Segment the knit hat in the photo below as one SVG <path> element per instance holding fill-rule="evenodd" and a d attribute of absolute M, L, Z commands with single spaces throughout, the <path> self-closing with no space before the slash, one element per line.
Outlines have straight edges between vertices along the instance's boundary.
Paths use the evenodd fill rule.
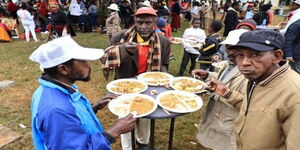
<path fill-rule="evenodd" d="M 257 30 L 256 27 L 257 23 L 252 19 L 248 18 L 249 19 L 245 19 L 240 22 L 236 27 L 236 29 L 237 29 L 242 26 L 247 26 L 251 28 L 253 30 L 251 31 Z"/>
<path fill-rule="evenodd" d="M 166 26 L 166 20 L 164 19 L 159 17 L 157 22 L 157 26 L 158 28 L 162 28 Z"/>

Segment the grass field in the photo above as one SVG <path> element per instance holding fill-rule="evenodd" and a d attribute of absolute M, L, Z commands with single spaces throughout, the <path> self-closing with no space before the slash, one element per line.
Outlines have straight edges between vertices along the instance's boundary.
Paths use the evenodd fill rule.
<path fill-rule="evenodd" d="M 11 80 L 16 81 L 16 86 L 0 91 L 0 123 L 9 128 L 22 134 L 23 138 L 16 142 L 5 147 L 4 149 L 23 150 L 28 150 L 33 148 L 30 132 L 31 132 L 31 118 L 30 107 L 32 94 L 38 86 L 37 78 L 41 75 L 38 65 L 28 59 L 31 53 L 40 45 L 44 43 L 43 41 L 37 42 L 25 42 L 25 40 L 14 40 L 13 42 L 7 43 L 0 43 L 0 80 Z M 198 143 L 195 135 L 198 129 L 193 125 L 198 123 L 204 110 L 203 108 L 196 112 L 176 118 L 174 138 L 173 141 L 173 150 L 180 150 L 185 149 L 190 150 L 207 150 L 200 145 L 191 143 Z M 100 62 L 98 61 L 91 62 L 92 68 L 92 81 L 88 82 L 77 82 L 81 92 L 92 102 L 97 101 L 102 96 L 106 94 L 106 84 L 112 80 L 105 80 L 102 74 Z M 89 33 L 79 33 L 74 39 L 81 45 L 85 47 L 102 48 L 107 48 L 107 37 L 105 34 Z M 155 145 L 158 149 L 167 149 L 169 124 L 169 120 L 156 120 Z M 182 52 L 182 45 L 173 45 L 172 49 L 177 61 L 171 61 L 169 72 L 175 76 L 176 76 L 181 62 Z M 98 116 L 106 129 L 110 127 L 117 118 L 106 108 L 97 113 Z M 173 33 L 173 36 L 181 36 L 184 30 L 188 25 L 187 21 L 185 21 L 182 28 L 176 33 Z M 120 150 L 120 139 L 118 139 L 116 144 L 112 144 L 113 149 Z M 28 127 L 24 129 L 18 127 L 18 124 L 23 124 Z M 282 19 L 277 17 L 274 23 L 275 24 Z"/>

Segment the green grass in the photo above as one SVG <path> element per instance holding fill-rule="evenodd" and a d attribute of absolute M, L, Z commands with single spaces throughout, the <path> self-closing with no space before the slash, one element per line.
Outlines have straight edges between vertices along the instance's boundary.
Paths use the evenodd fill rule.
<path fill-rule="evenodd" d="M 38 65 L 28 59 L 31 53 L 40 45 L 44 43 L 44 41 L 36 42 L 25 42 L 25 40 L 14 40 L 13 42 L 7 43 L 0 43 L 0 62 L 1 66 L 0 75 L 0 80 L 11 80 L 16 81 L 16 85 L 17 86 L 0 91 L 0 123 L 7 127 L 24 135 L 22 139 L 5 147 L 4 149 L 13 149 L 17 150 L 22 149 L 33 149 L 33 147 L 30 133 L 31 131 L 31 116 L 30 107 L 32 94 L 38 86 L 37 78 L 41 75 Z M 195 136 L 197 130 L 194 124 L 198 123 L 203 110 L 201 110 L 196 112 L 176 118 L 173 146 L 175 150 L 179 150 L 183 147 L 190 150 L 198 150 L 204 149 L 199 145 L 194 145 L 189 142 L 197 143 Z M 91 61 L 92 71 L 92 81 L 87 83 L 81 82 L 76 82 L 82 93 L 88 97 L 91 102 L 94 102 L 107 93 L 105 85 L 113 79 L 105 80 L 102 74 L 100 61 Z M 77 37 L 74 38 L 79 44 L 85 47 L 101 48 L 103 49 L 107 47 L 107 36 L 104 34 L 90 33 L 78 33 Z M 163 119 L 156 121 L 155 146 L 160 149 L 167 149 L 169 124 L 170 120 Z M 170 63 L 170 74 L 177 75 L 181 61 L 183 49 L 181 45 L 174 45 L 171 47 L 177 60 Z M 117 117 L 110 113 L 106 107 L 97 114 L 106 129 L 113 125 L 113 124 L 117 119 Z M 120 139 L 118 139 L 116 144 L 112 144 L 113 149 L 121 149 L 120 143 Z M 185 28 L 183 28 L 173 35 L 175 36 L 181 36 Z M 23 124 L 28 127 L 24 129 L 19 128 L 17 124 Z M 188 26 L 185 21 L 182 26 Z"/>
<path fill-rule="evenodd" d="M 23 149 L 26 150 L 33 149 L 32 141 L 30 136 L 31 128 L 31 118 L 30 107 L 32 94 L 38 86 L 37 78 L 41 75 L 38 65 L 28 59 L 31 53 L 40 45 L 44 43 L 43 41 L 37 42 L 25 42 L 25 40 L 14 40 L 13 42 L 7 43 L 0 43 L 0 80 L 11 80 L 16 81 L 16 85 L 17 86 L 0 91 L 0 123 L 7 127 L 24 135 L 22 139 L 5 147 L 4 149 L 11 150 L 19 150 Z M 198 143 L 195 135 L 197 130 L 194 124 L 198 124 L 202 114 L 203 108 L 196 112 L 176 118 L 173 146 L 173 150 L 179 150 L 183 149 L 192 150 L 207 150 L 198 144 L 191 144 L 191 142 Z M 113 79 L 105 80 L 102 74 L 100 61 L 91 61 L 92 71 L 92 81 L 87 83 L 81 82 L 77 82 L 81 92 L 88 97 L 91 102 L 94 102 L 107 93 L 105 85 Z M 107 47 L 107 36 L 104 34 L 90 33 L 78 33 L 78 35 L 75 39 L 79 44 L 85 47 L 101 48 L 103 49 Z M 162 150 L 167 149 L 169 125 L 169 120 L 163 119 L 156 121 L 155 144 L 156 147 Z M 172 45 L 173 53 L 177 60 L 170 62 L 169 72 L 175 76 L 177 75 L 180 65 L 183 52 L 183 47 L 180 45 Z M 104 110 L 99 111 L 97 115 L 100 119 L 106 129 L 113 125 L 117 118 L 105 108 Z M 188 22 L 184 21 L 177 33 L 173 33 L 174 37 L 182 36 L 184 29 L 188 27 Z M 120 150 L 120 139 L 118 139 L 116 144 L 112 144 L 113 149 Z M 276 17 L 274 23 L 276 25 L 283 18 L 279 17 Z M 29 128 L 22 129 L 18 127 L 18 124 L 24 124 Z M 185 76 L 189 76 L 186 72 Z M 207 103 L 205 99 L 203 103 Z"/>

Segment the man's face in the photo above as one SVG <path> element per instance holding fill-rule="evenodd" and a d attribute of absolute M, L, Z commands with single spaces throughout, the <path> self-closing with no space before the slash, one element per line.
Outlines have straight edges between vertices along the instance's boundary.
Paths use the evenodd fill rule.
<path fill-rule="evenodd" d="M 50 11 L 55 13 L 58 12 L 59 8 L 58 9 L 58 5 L 50 5 Z"/>
<path fill-rule="evenodd" d="M 300 9 L 300 5 L 299 5 L 295 3 L 293 3 L 290 8 L 292 11 L 297 10 L 299 7 Z"/>
<path fill-rule="evenodd" d="M 237 5 L 233 8 L 237 11 L 241 10 L 240 9 L 240 4 Z"/>
<path fill-rule="evenodd" d="M 90 80 L 91 69 L 89 63 L 87 61 L 79 60 L 75 60 L 74 59 L 73 64 L 70 68 L 71 71 L 70 71 L 68 75 L 67 75 L 69 79 L 75 82 L 76 81 L 86 81 L 86 82 Z"/>
<path fill-rule="evenodd" d="M 227 57 L 229 61 L 235 64 L 236 64 L 236 60 L 234 59 L 236 59 L 236 55 L 235 52 L 237 51 L 226 48 Z"/>
<path fill-rule="evenodd" d="M 235 53 L 236 59 L 236 63 L 240 71 L 245 77 L 246 78 L 250 80 L 257 80 L 259 81 L 263 80 L 273 73 L 273 71 L 277 68 L 278 64 L 282 57 L 282 55 L 280 59 L 279 57 L 281 56 L 275 56 L 275 51 L 269 51 L 263 52 L 257 51 L 247 48 L 238 48 Z"/>
<path fill-rule="evenodd" d="M 148 38 L 154 30 L 154 27 L 156 23 L 156 19 L 158 19 L 154 16 L 146 15 L 139 15 L 141 16 L 136 16 L 135 21 L 136 28 L 138 33 L 139 33 L 142 38 Z"/>
<path fill-rule="evenodd" d="M 168 21 L 168 16 L 167 15 L 162 17 L 164 18 L 162 19 L 165 19 L 167 23 Z"/>

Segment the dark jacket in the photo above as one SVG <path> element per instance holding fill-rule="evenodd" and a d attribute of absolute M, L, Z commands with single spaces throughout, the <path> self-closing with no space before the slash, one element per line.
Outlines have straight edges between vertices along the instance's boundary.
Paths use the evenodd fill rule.
<path fill-rule="evenodd" d="M 210 35 L 210 36 L 206 38 L 205 43 L 205 44 L 201 50 L 199 51 L 201 55 L 200 54 L 200 58 L 202 57 L 206 57 L 208 58 L 214 54 L 218 52 L 220 40 L 220 38 L 218 34 L 214 34 Z"/>
<path fill-rule="evenodd" d="M 226 17 L 224 21 L 225 26 L 224 33 L 224 37 L 227 37 L 228 33 L 236 28 L 236 27 L 239 22 L 238 20 L 239 20 L 237 12 L 231 9 L 229 9 L 226 15 Z"/>
<path fill-rule="evenodd" d="M 300 61 L 300 18 L 299 20 L 290 25 L 287 30 L 285 34 L 285 44 L 283 49 L 285 57 L 294 57 L 292 58 L 296 61 Z"/>
<path fill-rule="evenodd" d="M 54 25 L 67 25 L 68 27 L 69 23 L 68 19 L 66 15 L 66 14 L 61 11 L 56 12 L 58 13 L 51 13 L 50 16 L 50 23 Z"/>
<path fill-rule="evenodd" d="M 125 78 L 131 78 L 136 76 L 138 71 L 138 54 L 137 52 L 132 55 L 128 53 L 126 49 L 124 44 L 122 44 L 119 46 L 120 50 L 120 55 L 121 63 L 120 67 L 116 69 L 115 76 L 116 79 Z M 160 42 L 161 50 L 161 67 L 163 67 L 167 68 L 167 67 L 169 63 L 169 58 L 171 42 L 167 38 L 160 34 L 159 35 L 158 33 Z M 127 30 L 123 30 L 113 35 L 110 43 L 113 45 L 119 43 L 124 34 Z M 137 42 L 136 38 L 135 37 L 132 41 Z"/>
<path fill-rule="evenodd" d="M 265 25 L 269 24 L 269 17 L 267 13 L 265 12 L 260 12 L 256 13 L 253 17 L 253 19 L 257 24 L 258 25 L 263 25 L 263 21 L 266 20 Z"/>

